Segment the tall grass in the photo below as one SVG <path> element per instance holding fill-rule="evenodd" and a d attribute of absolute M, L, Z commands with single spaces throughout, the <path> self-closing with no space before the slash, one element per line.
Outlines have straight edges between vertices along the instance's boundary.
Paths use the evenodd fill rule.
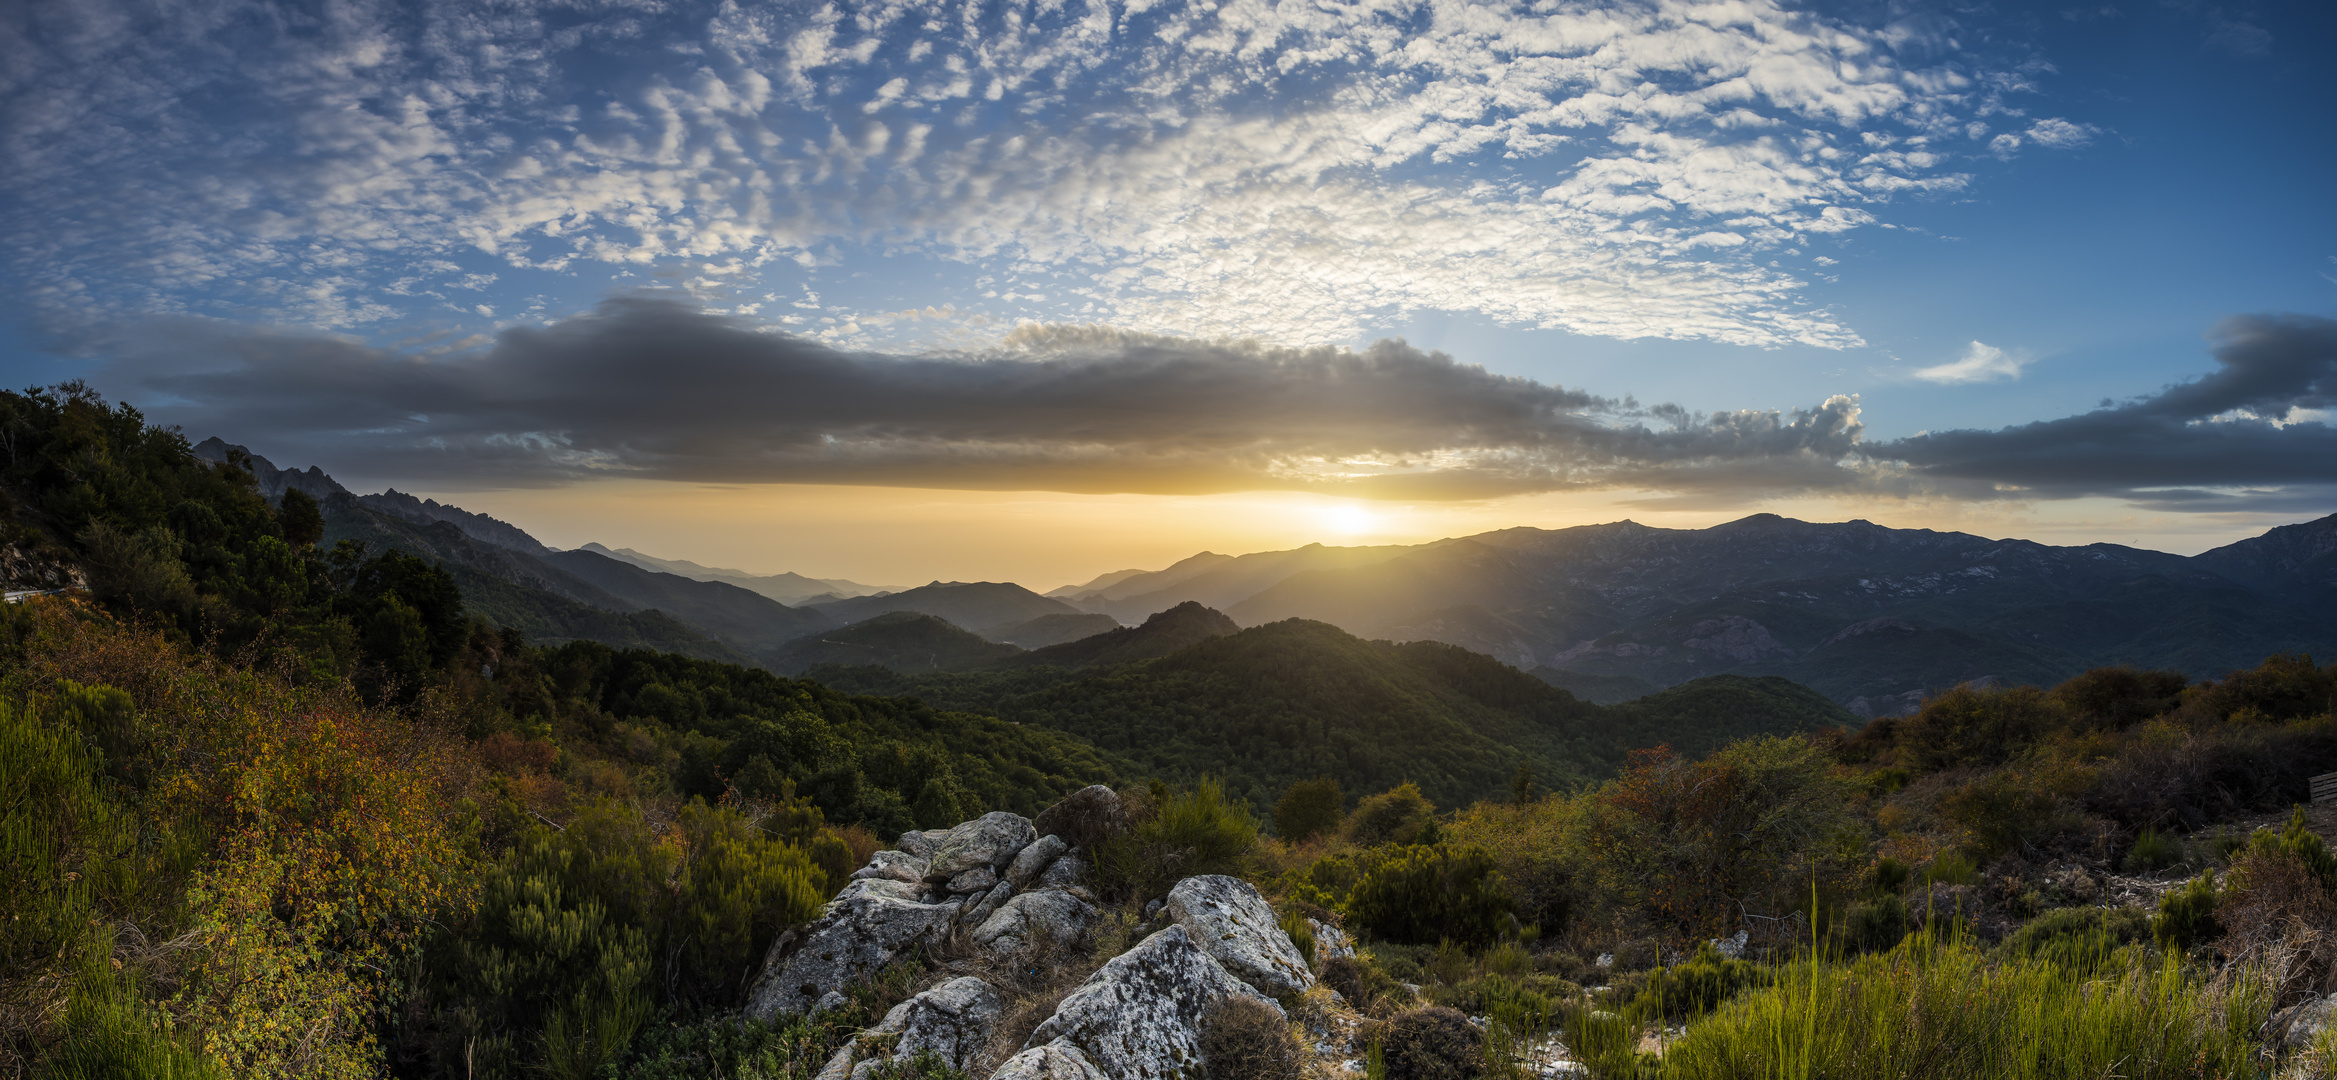
<path fill-rule="evenodd" d="M 1742 994 L 1669 1045 L 1653 1074 L 1683 1080 L 1825 1080 L 1879 1077 L 2010 1080 L 2115 1076 L 2133 1080 L 2167 1077 L 2256 1077 L 2249 1034 L 2268 1017 L 2272 1000 L 2260 982 L 2243 976 L 2210 982 L 2175 958 L 2132 947 L 2080 962 L 2055 954 L 1991 956 L 1966 940 L 1912 936 L 1891 951 L 1842 962 L 1797 962 L 1777 968 L 1769 985 Z"/>

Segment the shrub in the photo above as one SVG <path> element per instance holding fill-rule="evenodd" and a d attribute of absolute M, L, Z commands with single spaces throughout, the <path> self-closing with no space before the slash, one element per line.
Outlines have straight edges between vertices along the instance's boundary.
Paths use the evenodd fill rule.
<path fill-rule="evenodd" d="M 2050 733 L 2067 725 L 2066 713 L 2060 702 L 2033 686 L 1981 689 L 1962 684 L 1925 702 L 1918 714 L 1899 723 L 1895 738 L 1914 766 L 1928 772 L 1955 767 L 2000 765 Z"/>
<path fill-rule="evenodd" d="M 2139 907 L 2113 909 L 2091 908 L 2057 908 L 2027 923 L 2006 940 L 2002 948 L 2007 955 L 2039 959 L 2087 973 L 2101 966 L 2118 948 L 2149 938 L 2152 932 L 2149 914 Z"/>
<path fill-rule="evenodd" d="M 2181 842 L 2146 827 L 2136 839 L 2123 862 L 2124 868 L 2130 873 L 2150 872 L 2172 866 L 2182 861 L 2183 854 Z"/>
<path fill-rule="evenodd" d="M 1321 981 L 1337 992 L 1358 1010 L 1370 1013 L 1383 1003 L 1401 1000 L 1404 995 L 1397 979 L 1379 967 L 1360 958 L 1342 957 L 1324 962 Z"/>
<path fill-rule="evenodd" d="M 810 1080 L 836 1049 L 839 1034 L 827 1023 L 799 1015 L 786 1015 L 769 1024 L 732 1013 L 716 1013 L 692 1023 L 676 1022 L 652 1025 L 642 1030 L 618 1074 L 629 1080 L 698 1080 L 711 1076 L 749 1078 L 760 1080 Z"/>
<path fill-rule="evenodd" d="M 1845 915 L 1844 930 L 1852 946 L 1861 951 L 1882 950 L 1895 945 L 1906 936 L 1908 925 L 1908 913 L 1905 903 L 1896 893 L 1884 895 L 1872 901 L 1853 906 Z"/>
<path fill-rule="evenodd" d="M 1282 912 L 1279 917 L 1279 925 L 1310 966 L 1315 962 L 1317 943 L 1307 916 L 1303 911 L 1292 908 Z"/>
<path fill-rule="evenodd" d="M 1363 798 L 1347 822 L 1346 838 L 1357 845 L 1368 847 L 1388 843 L 1414 844 L 1423 832 L 1433 824 L 1436 808 L 1413 782 L 1407 781 L 1388 791 Z"/>
<path fill-rule="evenodd" d="M 1402 1013 L 1389 1022 L 1380 1044 L 1385 1062 L 1387 1080 L 1468 1080 L 1477 1074 L 1482 1052 L 1482 1036 L 1462 1012 L 1448 1007 L 1429 1006 Z"/>
<path fill-rule="evenodd" d="M 1344 815 L 1344 795 L 1335 779 L 1323 778 L 1294 782 L 1273 809 L 1276 832 L 1286 841 L 1296 843 L 1337 830 Z"/>
<path fill-rule="evenodd" d="M 2021 848 L 2074 827 L 2073 816 L 2041 777 L 2007 771 L 1992 774 L 1949 791 L 1939 802 L 1940 813 L 1969 833 L 1968 847 L 1984 859 Z"/>
<path fill-rule="evenodd" d="M 664 954 L 681 960 L 671 992 L 682 999 L 726 1005 L 741 996 L 779 930 L 812 919 L 826 899 L 823 873 L 800 848 L 769 837 L 731 808 L 713 808 L 694 800 L 679 814 L 676 827 L 687 850 L 680 867 L 675 911 L 658 929 Z M 831 835 L 823 835 L 831 855 L 849 855 L 848 847 Z"/>
<path fill-rule="evenodd" d="M 1752 963 L 1724 957 L 1708 942 L 1686 963 L 1658 969 L 1651 973 L 1637 1003 L 1639 1012 L 1684 1020 L 1709 1012 L 1738 992 L 1762 981 L 1760 968 Z"/>
<path fill-rule="evenodd" d="M 1343 910 L 1352 922 L 1384 938 L 1401 942 L 1422 943 L 1449 938 L 1470 943 L 1490 940 L 1512 916 L 1512 902 L 1490 855 L 1475 846 L 1455 852 L 1445 847 L 1413 846 L 1393 854 L 1363 874 L 1350 893 Z"/>
<path fill-rule="evenodd" d="M 1259 829 L 1246 804 L 1229 800 L 1218 780 L 1204 779 L 1191 791 L 1165 798 L 1151 815 L 1128 833 L 1103 841 L 1098 852 L 1099 878 L 1143 895 L 1152 895 L 1174 881 L 1196 875 L 1237 873 L 1244 856 L 1256 845 Z"/>
<path fill-rule="evenodd" d="M 2089 670 L 2054 687 L 2049 695 L 2066 710 L 2077 727 L 2090 730 L 2120 730 L 2173 711 L 2190 679 L 2180 672 L 2157 670 L 2144 671 L 2128 667 L 2108 667 Z"/>
<path fill-rule="evenodd" d="M 1299 1075 L 1305 1057 L 1282 1012 L 1266 1002 L 1244 995 L 1231 995 L 1211 1005 L 1202 1018 L 1198 1048 L 1208 1080 L 1295 1080 Z"/>
<path fill-rule="evenodd" d="M 2216 892 L 2213 876 L 2209 874 L 2192 880 L 2184 886 L 2169 892 L 2161 898 L 2158 913 L 2152 925 L 2153 936 L 2163 949 L 2180 953 L 2212 940 L 2222 932 L 2216 918 Z"/>

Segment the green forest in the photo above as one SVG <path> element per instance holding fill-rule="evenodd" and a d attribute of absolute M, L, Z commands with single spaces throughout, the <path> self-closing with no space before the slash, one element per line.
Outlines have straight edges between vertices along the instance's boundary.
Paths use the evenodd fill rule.
<path fill-rule="evenodd" d="M 0 492 L 12 575 L 65 588 L 0 610 L 0 1076 L 54 1077 L 754 1077 L 808 1080 L 853 1033 L 950 974 L 944 956 L 911 957 L 855 988 L 849 1007 L 762 1025 L 737 1015 L 763 954 L 899 834 L 1003 810 L 1029 816 L 1090 783 L 1118 788 L 1129 816 L 1095 842 L 1094 897 L 1110 914 L 1078 948 L 1001 973 L 1015 1000 L 999 1040 L 1019 1042 L 1069 986 L 1131 945 L 1127 932 L 1179 876 L 1220 871 L 1256 884 L 1307 951 L 1314 925 L 1345 928 L 1361 951 L 1318 964 L 1326 991 L 1281 1003 L 1290 1022 L 1223 1028 L 1201 1070 L 1212 1080 L 1300 1076 L 1290 1025 L 1329 1024 L 1369 1080 L 1525 1077 L 1525 1048 L 1556 1037 L 1593 1077 L 2326 1077 L 2337 1064 L 2337 1031 L 2289 1039 L 2296 1010 L 2337 990 L 2337 867 L 2328 812 L 2300 810 L 2307 777 L 2337 769 L 2337 668 L 2287 654 L 2217 680 L 2107 667 L 2051 687 L 1957 687 L 1910 716 L 1858 726 L 1812 692 L 1779 679 L 1703 680 L 1611 707 L 1448 645 L 1367 642 L 1297 619 L 1214 638 L 1139 663 L 916 676 L 827 667 L 797 679 L 715 659 L 577 641 L 547 648 L 472 609 L 455 574 L 413 553 L 325 539 L 317 506 L 296 492 L 271 505 L 238 465 L 199 462 L 179 434 L 71 385 L 0 396 Z M 980 1080 L 928 1061 L 918 1080 Z"/>

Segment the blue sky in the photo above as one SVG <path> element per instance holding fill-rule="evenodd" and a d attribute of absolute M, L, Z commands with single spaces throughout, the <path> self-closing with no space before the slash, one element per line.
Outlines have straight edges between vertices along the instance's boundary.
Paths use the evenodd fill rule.
<path fill-rule="evenodd" d="M 2128 532 L 2247 531 L 2337 508 L 2336 476 L 2221 452 L 2216 468 L 2047 470 L 1997 462 L 1998 444 L 1909 440 L 1921 432 L 1991 432 L 2157 402 L 2172 384 L 2279 369 L 2278 387 L 2191 395 L 2221 408 L 2130 439 L 2247 435 L 2272 460 L 2320 454 L 2335 358 L 2320 355 L 2337 302 L 2337 78 L 2323 58 L 2337 21 L 2328 5 L 2117 3 L 2050 8 L 1858 3 L 995 3 L 81 3 L 16 5 L 0 22 L 4 90 L 0 365 L 18 386 L 80 375 L 170 422 L 361 478 L 431 490 L 583 489 L 608 480 L 1183 494 L 1274 489 L 1362 499 L 1459 502 L 1558 493 L 1729 513 L 1812 498 L 1910 520 L 1985 504 Z M 1107 373 L 1175 354 L 1199 377 L 1288 398 L 1295 423 L 1144 442 L 1010 408 L 1033 365 Z M 1361 377 L 1291 359 L 1393 338 L 1528 384 L 1511 396 L 1442 374 L 1420 415 L 1398 422 L 1331 392 Z M 891 402 L 953 386 L 985 419 L 846 404 L 778 426 L 744 415 L 710 435 L 686 408 L 624 409 L 672 386 L 784 405 L 847 359 L 878 374 L 837 383 Z M 574 368 L 602 394 L 513 405 L 513 372 L 561 383 L 562 359 L 622 338 L 637 350 Z M 783 344 L 774 356 L 686 376 L 699 330 Z M 1202 393 L 1132 428 L 1204 427 L 1224 404 Z M 1141 404 L 1056 391 L 1057 408 L 1110 416 Z M 935 361 L 1005 375 L 963 387 Z M 1153 382 L 1095 382 L 1158 400 Z M 2136 457 L 2088 435 L 2095 459 Z"/>

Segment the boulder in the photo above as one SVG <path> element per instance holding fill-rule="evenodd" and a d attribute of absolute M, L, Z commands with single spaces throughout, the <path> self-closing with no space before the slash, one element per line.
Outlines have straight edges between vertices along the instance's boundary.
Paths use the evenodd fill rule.
<path fill-rule="evenodd" d="M 1028 820 L 1012 813 L 993 812 L 955 827 L 933 853 L 925 879 L 934 882 L 947 881 L 966 871 L 979 867 L 987 867 L 994 871 L 1006 868 L 1020 851 L 1036 839 L 1037 834 Z"/>
<path fill-rule="evenodd" d="M 946 935 L 959 908 L 958 904 L 926 904 L 879 895 L 862 894 L 831 901 L 813 922 L 784 932 L 774 941 L 745 1005 L 746 1016 L 768 1023 L 780 1015 L 820 1011 L 828 996 L 865 979 L 914 948 Z M 848 887 L 876 888 L 890 883 L 879 879 L 865 879 Z"/>
<path fill-rule="evenodd" d="M 1212 1005 L 1228 996 L 1258 996 L 1249 985 L 1231 975 L 1195 942 L 1183 926 L 1172 926 L 1154 934 L 1128 952 L 1112 959 L 1064 998 L 1053 1015 L 1040 1024 L 1025 1044 L 1025 1050 L 1055 1044 L 1075 1048 L 1097 1071 L 1114 1080 L 1183 1080 L 1199 1073 L 1199 1021 Z"/>
<path fill-rule="evenodd" d="M 1073 942 L 1098 920 L 1101 911 L 1085 900 L 1059 889 L 1012 894 L 977 926 L 972 935 L 973 942 L 984 950 L 996 953 L 1012 953 L 1043 943 L 1061 946 Z"/>
<path fill-rule="evenodd" d="M 1310 917 L 1307 921 L 1315 941 L 1315 961 L 1318 965 L 1334 959 L 1355 957 L 1356 952 L 1352 939 L 1339 927 L 1321 922 Z"/>
<path fill-rule="evenodd" d="M 904 832 L 896 841 L 896 847 L 904 853 L 920 859 L 929 859 L 948 838 L 954 830 L 942 829 Z"/>
<path fill-rule="evenodd" d="M 1004 1012 L 1003 998 L 982 979 L 964 976 L 931 988 L 894 1007 L 878 1024 L 854 1036 L 818 1073 L 814 1080 L 868 1080 L 884 1061 L 905 1064 L 930 1050 L 952 1069 L 969 1069 L 985 1049 Z"/>
<path fill-rule="evenodd" d="M 849 881 L 831 902 L 847 900 L 859 897 L 880 897 L 911 902 L 921 902 L 925 893 L 921 884 L 902 882 L 886 878 L 865 878 Z"/>
<path fill-rule="evenodd" d="M 1041 812 L 1033 822 L 1040 835 L 1055 835 L 1072 847 L 1092 852 L 1097 843 L 1128 828 L 1128 815 L 1118 795 L 1107 786 L 1093 785 L 1075 792 Z"/>
<path fill-rule="evenodd" d="M 1006 1061 L 992 1075 L 991 1080 L 1110 1080 L 1074 1045 L 1058 1038 L 1053 1042 L 1023 1050 Z"/>
<path fill-rule="evenodd" d="M 2307 1049 L 2325 1031 L 2337 1024 L 2337 993 L 2324 997 L 2318 997 L 2276 1012 L 2266 1026 L 2267 1041 L 2292 1052 Z"/>
<path fill-rule="evenodd" d="M 1269 904 L 1256 888 L 1236 878 L 1220 875 L 1201 875 L 1183 879 L 1169 892 L 1163 910 L 1167 917 L 1190 932 L 1195 941 L 1232 974 L 1268 997 L 1279 997 L 1305 992 L 1315 980 L 1304 958 L 1280 924 Z"/>
<path fill-rule="evenodd" d="M 879 878 L 914 884 L 924 881 L 928 865 L 927 860 L 904 851 L 884 850 L 875 853 L 867 865 L 850 874 L 851 879 Z"/>
<path fill-rule="evenodd" d="M 947 893 L 955 895 L 986 893 L 1001 880 L 990 866 L 982 865 L 965 871 L 950 879 L 945 887 Z"/>
<path fill-rule="evenodd" d="M 978 927 L 1013 895 L 1013 887 L 1005 882 L 999 882 L 971 907 L 964 910 L 960 917 L 961 924 Z"/>
<path fill-rule="evenodd" d="M 1054 861 L 1068 850 L 1069 845 L 1056 835 L 1046 834 L 1022 850 L 1015 858 L 1007 871 L 1005 879 L 1017 889 L 1025 889 Z"/>
<path fill-rule="evenodd" d="M 1036 887 L 1052 887 L 1059 888 L 1077 885 L 1085 876 L 1088 864 L 1076 856 L 1067 854 L 1057 858 L 1040 874 Z"/>

